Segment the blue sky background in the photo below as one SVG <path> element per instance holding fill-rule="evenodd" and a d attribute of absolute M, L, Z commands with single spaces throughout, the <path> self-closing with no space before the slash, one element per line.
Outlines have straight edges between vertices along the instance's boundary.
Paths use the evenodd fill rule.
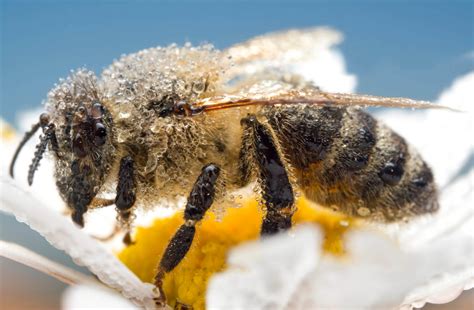
<path fill-rule="evenodd" d="M 84 66 L 99 72 L 121 54 L 137 51 L 144 48 L 189 40 L 194 43 L 208 41 L 222 48 L 262 33 L 289 28 L 327 25 L 337 28 L 345 34 L 346 39 L 340 47 L 346 59 L 348 71 L 358 76 L 358 92 L 390 96 L 401 96 L 432 100 L 457 77 L 474 69 L 474 10 L 472 1 L 350 1 L 278 2 L 264 1 L 242 2 L 220 1 L 206 2 L 190 1 L 175 3 L 160 1 L 151 2 L 139 1 L 14 1 L 0 0 L 1 65 L 0 70 L 0 117 L 14 123 L 17 111 L 39 106 L 58 78 L 67 76 L 69 70 Z M 66 286 L 46 276 L 16 264 L 0 260 L 0 272 L 7 285 L 0 285 L 0 297 L 4 303 L 24 307 L 26 302 L 48 308 L 58 308 L 60 293 Z M 67 256 L 51 247 L 43 238 L 9 216 L 0 214 L 0 231 L 2 239 L 17 242 L 69 266 L 74 265 Z"/>
<path fill-rule="evenodd" d="M 190 1 L 175 3 L 160 1 L 151 2 L 141 1 L 9 1 L 3 0 L 1 10 L 1 117 L 13 122 L 16 112 L 26 108 L 37 107 L 58 78 L 66 76 L 70 70 L 84 65 L 98 73 L 116 57 L 148 47 L 189 40 L 194 43 L 209 41 L 220 49 L 262 33 L 293 27 L 304 27 L 318 25 L 330 25 L 343 32 L 347 38 L 340 47 L 346 59 L 349 71 L 358 75 L 358 92 L 390 96 L 401 96 L 432 100 L 457 77 L 473 69 L 473 1 L 324 1 L 304 2 L 260 1 L 248 2 L 214 1 L 204 2 Z"/>

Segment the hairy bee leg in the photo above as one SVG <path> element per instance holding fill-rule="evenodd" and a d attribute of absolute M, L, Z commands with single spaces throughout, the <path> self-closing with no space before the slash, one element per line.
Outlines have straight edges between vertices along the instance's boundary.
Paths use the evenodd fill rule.
<path fill-rule="evenodd" d="M 93 235 L 91 235 L 91 237 L 99 241 L 103 242 L 107 242 L 113 239 L 117 234 L 121 232 L 121 230 L 120 226 L 116 223 L 112 232 L 111 232 L 107 235 L 102 237 Z"/>
<path fill-rule="evenodd" d="M 183 303 L 177 300 L 176 303 L 176 304 L 174 308 L 176 310 L 192 310 L 193 308 L 193 307 Z"/>
<path fill-rule="evenodd" d="M 89 209 L 95 209 L 107 207 L 112 205 L 115 204 L 115 200 L 113 199 L 99 198 L 95 197 L 89 206 Z"/>
<path fill-rule="evenodd" d="M 253 142 L 254 158 L 257 164 L 262 195 L 267 211 L 262 223 L 261 232 L 262 235 L 271 235 L 290 228 L 292 215 L 294 211 L 294 193 L 285 167 L 281 159 L 273 138 L 269 129 L 259 122 L 255 116 L 250 115 L 241 122 L 251 128 Z"/>
<path fill-rule="evenodd" d="M 238 167 L 239 175 L 238 186 L 242 187 L 246 186 L 250 181 L 252 176 L 252 171 L 250 165 L 252 158 L 251 154 L 252 146 L 251 146 L 253 141 L 252 136 L 253 138 L 253 133 L 251 132 L 251 128 L 246 128 L 243 133 L 241 140 L 241 145 L 239 153 L 239 158 Z"/>
<path fill-rule="evenodd" d="M 155 300 L 158 305 L 164 306 L 166 302 L 166 298 L 162 289 L 163 281 L 165 274 L 173 270 L 178 265 L 188 252 L 193 241 L 195 233 L 195 226 L 204 216 L 206 212 L 210 207 L 214 199 L 216 182 L 220 172 L 220 168 L 213 164 L 208 164 L 203 168 L 201 173 L 195 183 L 188 198 L 184 213 L 184 218 L 185 222 L 177 231 L 170 241 L 159 264 L 157 273 L 154 280 L 155 285 L 160 292 L 160 296 Z"/>
<path fill-rule="evenodd" d="M 132 208 L 136 200 L 136 185 L 134 173 L 134 162 L 131 156 L 126 156 L 121 159 L 118 177 L 118 182 L 116 190 L 115 204 L 118 215 L 121 221 L 122 222 L 129 226 L 130 218 L 132 214 Z M 126 233 L 124 237 L 123 242 L 128 245 L 133 243 L 130 234 L 130 228 L 128 227 Z"/>

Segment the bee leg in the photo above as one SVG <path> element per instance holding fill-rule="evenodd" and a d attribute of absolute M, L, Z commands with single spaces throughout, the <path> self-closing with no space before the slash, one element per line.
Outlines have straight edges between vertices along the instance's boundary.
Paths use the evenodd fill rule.
<path fill-rule="evenodd" d="M 95 197 L 92 201 L 90 205 L 89 204 L 89 209 L 95 209 L 107 207 L 113 205 L 115 202 L 116 201 L 112 199 L 100 198 Z"/>
<path fill-rule="evenodd" d="M 251 128 L 245 128 L 241 140 L 241 145 L 239 153 L 239 160 L 238 165 L 239 177 L 237 185 L 240 187 L 245 187 L 251 180 L 252 174 L 251 163 L 253 158 L 251 154 L 252 152 L 253 137 L 253 133 L 251 132 Z"/>
<path fill-rule="evenodd" d="M 192 306 L 179 302 L 181 301 L 176 301 L 176 304 L 174 308 L 176 310 L 192 310 L 193 308 Z"/>
<path fill-rule="evenodd" d="M 117 185 L 115 201 L 116 209 L 118 213 L 119 220 L 127 227 L 127 231 L 124 237 L 123 242 L 127 245 L 133 244 L 130 234 L 130 219 L 132 215 L 132 208 L 136 200 L 136 184 L 134 174 L 134 162 L 131 156 L 126 156 L 121 159 L 118 177 L 118 181 Z"/>
<path fill-rule="evenodd" d="M 160 293 L 159 297 L 155 299 L 157 305 L 164 306 L 166 303 L 166 298 L 162 287 L 165 274 L 173 270 L 181 261 L 190 249 L 195 233 L 195 225 L 204 217 L 205 213 L 210 207 L 214 199 L 216 182 L 220 172 L 220 168 L 213 164 L 208 164 L 203 168 L 201 173 L 194 185 L 188 198 L 184 213 L 184 218 L 185 222 L 177 231 L 170 241 L 159 264 L 157 273 L 154 280 L 154 284 Z"/>
<path fill-rule="evenodd" d="M 259 176 L 259 181 L 265 206 L 267 211 L 262 223 L 261 232 L 262 235 L 271 235 L 291 228 L 291 219 L 294 212 L 294 193 L 285 167 L 280 156 L 274 140 L 270 131 L 266 126 L 259 122 L 255 116 L 250 115 L 242 121 L 243 125 L 251 129 L 253 141 L 254 159 L 257 165 Z"/>

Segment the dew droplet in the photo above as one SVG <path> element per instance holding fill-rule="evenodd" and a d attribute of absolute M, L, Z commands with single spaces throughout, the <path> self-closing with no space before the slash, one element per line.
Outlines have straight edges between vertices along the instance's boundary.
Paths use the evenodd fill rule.
<path fill-rule="evenodd" d="M 150 128 L 151 131 L 156 134 L 157 133 L 160 131 L 160 127 L 158 123 L 157 122 L 153 124 Z"/>
<path fill-rule="evenodd" d="M 364 217 L 369 216 L 371 212 L 370 209 L 369 209 L 365 207 L 359 207 L 357 210 L 358 215 Z"/>
<path fill-rule="evenodd" d="M 119 114 L 119 119 L 127 119 L 129 118 L 131 114 L 130 113 L 125 111 L 121 111 Z"/>
<path fill-rule="evenodd" d="M 205 84 L 201 82 L 197 82 L 193 84 L 193 91 L 196 93 L 202 93 L 204 91 L 205 85 Z"/>
<path fill-rule="evenodd" d="M 122 143 L 126 141 L 126 137 L 124 133 L 123 132 L 119 132 L 117 136 L 117 141 L 120 143 Z"/>
<path fill-rule="evenodd" d="M 340 220 L 339 223 L 340 226 L 347 227 L 349 226 L 349 222 L 346 220 Z"/>

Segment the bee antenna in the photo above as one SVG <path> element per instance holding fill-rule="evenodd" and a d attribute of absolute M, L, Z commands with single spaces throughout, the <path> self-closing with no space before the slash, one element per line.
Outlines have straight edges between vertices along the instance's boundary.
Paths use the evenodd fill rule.
<path fill-rule="evenodd" d="M 18 156 L 21 150 L 26 143 L 36 132 L 40 127 L 41 126 L 41 122 L 39 120 L 39 122 L 33 125 L 30 131 L 26 132 L 22 140 L 18 146 L 11 161 L 9 169 L 9 173 L 12 178 L 14 178 L 14 166 Z"/>
<path fill-rule="evenodd" d="M 39 166 L 39 164 L 42 158 L 48 144 L 49 140 L 51 140 L 53 136 L 54 132 L 54 131 L 49 130 L 51 129 L 49 127 L 48 129 L 45 133 L 45 134 L 40 136 L 40 142 L 36 147 L 36 151 L 35 151 L 33 160 L 29 167 L 28 178 L 28 184 L 31 186 L 33 182 L 34 175 Z"/>

